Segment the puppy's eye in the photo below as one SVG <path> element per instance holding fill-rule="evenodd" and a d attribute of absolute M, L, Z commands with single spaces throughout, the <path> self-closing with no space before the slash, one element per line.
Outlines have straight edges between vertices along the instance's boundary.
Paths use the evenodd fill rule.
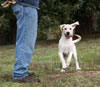
<path fill-rule="evenodd" d="M 72 30 L 71 27 L 70 30 Z"/>
<path fill-rule="evenodd" d="M 67 30 L 67 28 L 64 29 Z"/>

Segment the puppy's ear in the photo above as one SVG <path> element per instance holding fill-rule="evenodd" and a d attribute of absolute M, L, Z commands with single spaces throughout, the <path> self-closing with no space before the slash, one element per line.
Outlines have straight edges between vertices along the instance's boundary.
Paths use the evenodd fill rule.
<path fill-rule="evenodd" d="M 70 25 L 74 28 L 73 29 L 78 25 L 79 25 L 79 22 L 78 21 Z"/>
<path fill-rule="evenodd" d="M 64 28 L 65 24 L 61 24 L 63 25 L 60 25 L 60 30 L 63 31 L 63 26 Z"/>

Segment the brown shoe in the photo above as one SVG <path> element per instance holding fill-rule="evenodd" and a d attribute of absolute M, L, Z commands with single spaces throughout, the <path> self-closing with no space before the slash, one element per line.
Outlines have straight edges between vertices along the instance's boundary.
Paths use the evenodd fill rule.
<path fill-rule="evenodd" d="M 35 73 L 33 72 L 27 72 L 28 76 L 35 76 Z"/>
<path fill-rule="evenodd" d="M 31 78 L 33 77 L 27 76 L 26 77 L 14 80 L 12 81 L 22 83 L 27 83 L 38 82 L 39 84 L 40 80 L 39 78 L 33 78 L 35 79 Z"/>

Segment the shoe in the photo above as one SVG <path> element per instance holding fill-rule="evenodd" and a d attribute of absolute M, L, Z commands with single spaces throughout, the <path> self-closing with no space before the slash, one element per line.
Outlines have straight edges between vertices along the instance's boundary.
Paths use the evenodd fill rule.
<path fill-rule="evenodd" d="M 33 78 L 29 76 L 25 76 L 24 78 L 20 78 L 20 79 L 13 80 L 13 82 L 26 83 L 31 83 L 36 82 L 40 83 L 40 79 L 38 78 L 34 78 L 33 80 Z"/>
<path fill-rule="evenodd" d="M 35 73 L 33 72 L 27 72 L 28 76 L 35 76 Z"/>

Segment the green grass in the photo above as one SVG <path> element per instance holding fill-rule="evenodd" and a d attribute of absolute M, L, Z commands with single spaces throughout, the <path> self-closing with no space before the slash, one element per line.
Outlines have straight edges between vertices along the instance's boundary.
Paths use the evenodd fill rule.
<path fill-rule="evenodd" d="M 29 71 L 34 71 L 39 78 L 41 79 L 41 83 L 21 83 L 16 83 L 12 82 L 12 76 L 14 60 L 15 50 L 15 46 L 13 45 L 0 46 L 0 87 L 100 87 L 100 38 L 96 38 L 98 39 L 90 39 L 83 40 L 80 42 L 76 44 L 77 48 L 78 58 L 80 66 L 82 70 L 83 71 L 76 72 L 75 69 L 75 63 L 73 58 L 70 66 L 66 71 L 65 73 L 60 73 L 60 68 L 61 66 L 60 61 L 58 55 L 58 50 L 57 43 L 50 43 L 48 44 L 43 42 L 39 43 L 37 43 L 33 54 L 31 63 L 29 67 Z"/>

